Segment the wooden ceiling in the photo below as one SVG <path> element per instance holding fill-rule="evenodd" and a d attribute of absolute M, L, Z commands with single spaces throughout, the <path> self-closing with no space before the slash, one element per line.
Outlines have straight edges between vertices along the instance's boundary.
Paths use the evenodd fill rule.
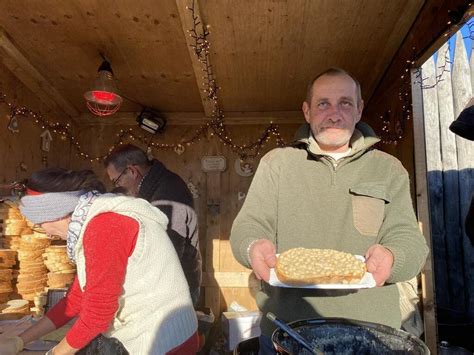
<path fill-rule="evenodd" d="M 191 27 L 191 12 L 184 6 L 192 4 L 192 0 L 78 0 L 72 1 L 52 0 L 32 1 L 2 0 L 0 7 L 0 51 L 1 61 L 39 97 L 57 111 L 64 113 L 79 121 L 89 119 L 83 97 L 94 79 L 103 54 L 110 60 L 120 89 L 124 96 L 145 106 L 151 107 L 177 120 L 189 117 L 198 120 L 211 113 L 202 90 L 203 74 L 190 46 L 190 37 L 186 30 Z M 425 0 L 253 0 L 195 0 L 195 7 L 200 10 L 202 24 L 209 26 L 211 47 L 210 60 L 220 89 L 219 98 L 226 116 L 252 119 L 267 116 L 298 118 L 307 82 L 320 71 L 331 66 L 343 67 L 360 79 L 365 100 L 370 98 L 406 37 L 424 4 Z M 130 123 L 141 106 L 127 99 L 117 116 Z"/>

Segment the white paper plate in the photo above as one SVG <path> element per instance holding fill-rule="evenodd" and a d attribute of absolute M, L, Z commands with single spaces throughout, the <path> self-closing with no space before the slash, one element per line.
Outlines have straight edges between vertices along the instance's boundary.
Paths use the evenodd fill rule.
<path fill-rule="evenodd" d="M 280 281 L 277 276 L 274 269 L 272 267 L 270 270 L 270 275 L 269 284 L 276 287 L 293 288 L 316 289 L 353 289 L 372 288 L 376 286 L 376 283 L 371 273 L 366 272 L 363 277 L 359 283 L 351 284 L 320 284 L 306 285 L 296 286 L 288 285 Z M 364 262 L 365 262 L 365 258 L 359 255 L 355 255 L 356 258 Z"/>

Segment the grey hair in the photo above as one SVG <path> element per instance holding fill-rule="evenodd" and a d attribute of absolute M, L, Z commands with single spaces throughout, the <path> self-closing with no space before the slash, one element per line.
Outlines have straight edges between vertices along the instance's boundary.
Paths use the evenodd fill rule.
<path fill-rule="evenodd" d="M 361 87 L 359 81 L 352 75 L 348 72 L 343 69 L 336 67 L 332 67 L 325 70 L 314 77 L 309 83 L 307 87 L 305 102 L 310 106 L 313 92 L 313 87 L 316 80 L 325 75 L 332 76 L 336 76 L 345 75 L 349 77 L 353 80 L 356 85 L 357 105 L 359 105 L 362 99 L 361 91 Z"/>
<path fill-rule="evenodd" d="M 148 158 L 145 152 L 141 149 L 131 144 L 126 144 L 124 145 L 120 145 L 110 152 L 104 160 L 104 167 L 108 168 L 107 167 L 112 164 L 115 168 L 119 170 L 124 169 L 129 165 L 147 166 L 152 165 Z"/>

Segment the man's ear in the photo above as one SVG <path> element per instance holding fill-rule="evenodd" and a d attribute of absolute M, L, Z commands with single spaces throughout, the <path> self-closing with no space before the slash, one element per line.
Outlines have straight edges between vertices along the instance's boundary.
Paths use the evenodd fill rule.
<path fill-rule="evenodd" d="M 358 118 L 356 122 L 359 122 L 361 118 L 364 106 L 364 101 L 361 99 L 358 106 Z"/>
<path fill-rule="evenodd" d="M 127 164 L 127 167 L 131 172 L 134 177 L 142 175 L 141 174 L 141 172 L 139 170 L 137 165 L 133 165 L 129 164 L 128 166 Z"/>
<path fill-rule="evenodd" d="M 306 122 L 309 123 L 310 121 L 310 106 L 305 100 L 302 105 L 302 111 L 303 111 Z"/>

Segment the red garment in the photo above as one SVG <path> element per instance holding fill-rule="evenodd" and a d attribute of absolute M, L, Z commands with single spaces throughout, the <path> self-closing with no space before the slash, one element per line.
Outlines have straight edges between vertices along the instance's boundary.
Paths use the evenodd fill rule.
<path fill-rule="evenodd" d="M 187 355 L 196 354 L 199 348 L 199 339 L 198 334 L 196 331 L 190 338 L 180 345 L 176 347 L 170 351 L 165 354 L 167 355 Z"/>
<path fill-rule="evenodd" d="M 133 253 L 138 235 L 139 225 L 135 219 L 119 214 L 110 212 L 97 215 L 87 225 L 84 235 L 83 240 L 87 281 L 84 291 L 81 291 L 77 277 L 71 286 L 66 297 L 56 304 L 46 315 L 58 328 L 77 315 L 78 318 L 66 336 L 69 345 L 77 349 L 81 349 L 97 336 L 108 329 L 118 308 L 118 299 L 121 295 L 129 256 Z"/>

